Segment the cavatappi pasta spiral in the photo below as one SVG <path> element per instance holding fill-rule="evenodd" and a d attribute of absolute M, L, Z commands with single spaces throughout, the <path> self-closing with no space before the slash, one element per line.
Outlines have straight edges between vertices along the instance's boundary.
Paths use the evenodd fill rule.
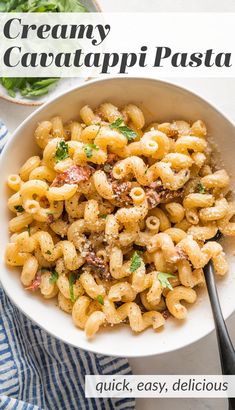
<path fill-rule="evenodd" d="M 58 307 L 72 316 L 72 320 L 77 327 L 84 330 L 88 338 L 93 337 L 102 326 L 110 326 L 127 322 L 135 333 L 150 327 L 155 330 L 164 326 L 167 317 L 171 315 L 177 319 L 184 319 L 188 313 L 184 303 L 195 303 L 197 296 L 197 287 L 204 284 L 203 268 L 211 258 L 218 275 L 224 275 L 228 268 L 222 246 L 211 240 L 219 229 L 224 235 L 235 236 L 235 223 L 231 221 L 235 213 L 235 203 L 228 201 L 225 196 L 230 181 L 226 170 L 213 170 L 210 159 L 206 125 L 200 120 L 191 123 L 181 120 L 170 122 L 146 124 L 143 111 L 132 103 L 120 109 L 110 103 L 104 103 L 95 110 L 85 105 L 80 111 L 80 118 L 65 124 L 59 116 L 39 123 L 35 131 L 35 139 L 42 151 L 41 156 L 31 156 L 21 167 L 18 174 L 10 175 L 7 182 L 13 192 L 8 201 L 8 208 L 15 214 L 9 223 L 11 238 L 6 250 L 6 263 L 11 266 L 21 266 L 21 282 L 29 292 L 39 290 L 45 299 L 58 298 Z"/>

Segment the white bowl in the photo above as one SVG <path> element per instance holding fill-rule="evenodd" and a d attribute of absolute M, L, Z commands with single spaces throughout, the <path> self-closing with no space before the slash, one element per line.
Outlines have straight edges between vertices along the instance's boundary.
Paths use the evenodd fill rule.
<path fill-rule="evenodd" d="M 105 101 L 110 101 L 119 106 L 131 102 L 138 104 L 143 110 L 147 121 L 164 121 L 176 119 L 196 120 L 201 119 L 206 122 L 210 134 L 218 145 L 224 163 L 232 178 L 232 186 L 235 180 L 234 154 L 235 150 L 235 132 L 234 127 L 224 116 L 208 103 L 196 95 L 180 87 L 165 82 L 143 78 L 109 78 L 90 82 L 70 91 L 41 107 L 25 120 L 15 132 L 1 155 L 0 166 L 0 215 L 1 237 L 0 279 L 5 290 L 11 299 L 24 313 L 41 327 L 59 339 L 80 348 L 107 355 L 134 357 L 164 353 L 181 348 L 200 339 L 213 330 L 214 326 L 207 294 L 205 290 L 200 293 L 197 301 L 193 306 L 189 306 L 187 319 L 183 321 L 168 319 L 164 329 L 158 333 L 150 329 L 138 335 L 133 334 L 128 326 L 119 326 L 100 331 L 92 341 L 87 341 L 84 333 L 73 325 L 71 317 L 55 306 L 55 302 L 44 300 L 38 296 L 24 290 L 19 280 L 19 269 L 10 269 L 5 266 L 3 259 L 4 249 L 8 241 L 8 226 L 9 214 L 7 208 L 8 191 L 5 183 L 8 174 L 17 172 L 21 164 L 31 155 L 35 154 L 37 150 L 33 136 L 35 127 L 38 122 L 58 114 L 66 121 L 76 117 L 84 104 L 88 104 L 94 107 Z M 224 315 L 226 319 L 235 309 L 234 287 L 235 283 L 235 266 L 232 251 L 234 247 L 234 240 L 230 239 L 223 241 L 230 266 L 230 272 L 226 277 L 217 280 L 218 290 Z"/>

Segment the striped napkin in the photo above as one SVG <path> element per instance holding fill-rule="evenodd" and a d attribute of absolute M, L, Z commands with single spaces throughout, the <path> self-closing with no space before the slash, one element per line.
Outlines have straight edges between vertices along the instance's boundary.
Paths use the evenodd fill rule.
<path fill-rule="evenodd" d="M 113 375 L 117 374 L 126 375 L 132 373 L 127 359 L 98 355 L 77 349 L 57 340 L 33 323 L 12 304 L 0 285 L 0 410 L 14 410 L 87 410 L 132 410 L 136 407 L 134 399 L 123 398 L 111 399 L 85 399 L 85 392 L 84 381 L 87 374 Z M 9 134 L 7 129 L 0 119 L 0 153 Z"/>
<path fill-rule="evenodd" d="M 0 154 L 2 150 L 5 143 L 6 143 L 7 139 L 9 136 L 10 135 L 8 130 L 3 121 L 0 118 Z"/>

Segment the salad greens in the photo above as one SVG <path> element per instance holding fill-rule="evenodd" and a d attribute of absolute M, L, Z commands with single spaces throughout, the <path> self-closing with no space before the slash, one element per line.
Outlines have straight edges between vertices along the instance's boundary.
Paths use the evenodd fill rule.
<path fill-rule="evenodd" d="M 86 8 L 81 4 L 79 0 L 0 0 L 0 12 L 87 12 Z"/>
<path fill-rule="evenodd" d="M 16 95 L 16 91 L 19 91 L 22 96 L 31 98 L 40 96 L 44 95 L 48 93 L 52 87 L 54 85 L 58 82 L 59 78 L 9 78 L 1 77 L 0 82 L 6 89 L 9 95 L 14 98 Z"/>
<path fill-rule="evenodd" d="M 0 12 L 86 12 L 87 10 L 80 2 L 79 0 L 0 0 Z M 19 91 L 22 96 L 28 98 L 35 98 L 47 94 L 51 89 L 59 80 L 59 78 L 0 78 L 0 82 L 5 89 L 7 90 L 9 95 L 14 98 L 16 96 L 16 92 Z"/>

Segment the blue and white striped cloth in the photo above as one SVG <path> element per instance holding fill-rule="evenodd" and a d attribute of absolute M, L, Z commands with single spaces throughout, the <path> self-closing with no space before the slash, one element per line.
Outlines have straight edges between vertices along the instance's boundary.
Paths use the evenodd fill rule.
<path fill-rule="evenodd" d="M 7 128 L 1 119 L 0 120 L 0 154 L 2 150 L 5 143 L 6 143 L 7 139 L 9 136 L 10 135 L 8 130 Z"/>
<path fill-rule="evenodd" d="M 135 400 L 126 398 L 118 399 L 85 399 L 84 382 L 85 374 L 99 374 L 103 375 L 114 374 L 132 374 L 127 359 L 108 357 L 110 356 L 97 355 L 80 350 L 60 342 L 35 325 L 12 304 L 0 285 L 0 410 L 73 410 L 133 410 L 135 406 Z M 0 143 L 5 140 L 8 134 L 6 127 L 0 124 Z"/>

